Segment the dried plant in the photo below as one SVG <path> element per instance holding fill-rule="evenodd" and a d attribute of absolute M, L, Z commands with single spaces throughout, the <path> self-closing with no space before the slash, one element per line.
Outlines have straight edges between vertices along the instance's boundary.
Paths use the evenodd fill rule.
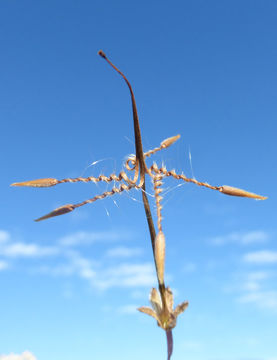
<path fill-rule="evenodd" d="M 86 200 L 76 204 L 70 204 L 64 205 L 37 219 L 34 221 L 39 221 L 68 213 L 82 206 L 125 191 L 129 191 L 134 188 L 141 190 L 143 202 L 151 240 L 154 260 L 158 283 L 158 291 L 154 287 L 150 293 L 150 301 L 153 308 L 145 307 L 140 307 L 138 310 L 153 317 L 157 322 L 158 326 L 165 330 L 167 341 L 167 358 L 170 359 L 173 351 L 173 343 L 172 330 L 176 325 L 177 318 L 188 306 L 187 300 L 178 305 L 173 310 L 173 294 L 169 287 L 165 288 L 164 277 L 165 251 L 165 238 L 162 228 L 161 204 L 162 198 L 162 184 L 165 178 L 169 177 L 186 182 L 192 183 L 196 185 L 218 191 L 227 195 L 251 198 L 259 200 L 263 200 L 267 198 L 244 190 L 229 186 L 213 186 L 205 182 L 201 182 L 193 178 L 189 178 L 182 174 L 178 174 L 173 170 L 167 170 L 164 165 L 160 167 L 155 163 L 147 166 L 145 160 L 152 155 L 159 151 L 167 148 L 177 141 L 181 137 L 178 135 L 168 138 L 161 142 L 160 146 L 147 152 L 143 152 L 140 127 L 134 94 L 131 85 L 125 76 L 107 57 L 103 51 L 99 51 L 99 55 L 109 63 L 115 71 L 117 71 L 125 81 L 130 91 L 132 106 L 135 143 L 135 155 L 129 156 L 124 165 L 126 171 L 122 171 L 117 175 L 113 173 L 108 176 L 103 175 L 86 177 L 68 178 L 60 180 L 53 178 L 49 178 L 13 183 L 12 186 L 45 187 L 51 187 L 63 183 L 86 182 L 116 182 L 119 186 L 115 186 L 110 190 Z M 149 176 L 152 180 L 156 205 L 158 234 L 156 232 L 146 191 L 145 176 Z M 132 171 L 134 175 L 131 178 Z"/>

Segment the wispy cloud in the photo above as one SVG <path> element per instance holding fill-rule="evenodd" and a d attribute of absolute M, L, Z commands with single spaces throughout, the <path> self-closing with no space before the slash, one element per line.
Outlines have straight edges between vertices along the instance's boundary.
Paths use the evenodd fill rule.
<path fill-rule="evenodd" d="M 104 290 L 113 287 L 127 287 L 132 288 L 145 286 L 150 287 L 154 285 L 156 280 L 153 264 L 151 263 L 134 264 L 124 263 L 98 272 L 98 276 L 92 281 L 92 285 L 100 289 L 100 290 Z"/>
<path fill-rule="evenodd" d="M 21 354 L 12 354 L 14 353 L 7 355 L 0 355 L 0 360 L 37 360 L 37 359 L 32 353 L 28 351 L 25 351 Z"/>
<path fill-rule="evenodd" d="M 111 241 L 123 240 L 130 237 L 130 233 L 121 231 L 110 231 L 94 232 L 80 231 L 73 234 L 71 234 L 61 238 L 58 243 L 62 245 L 63 246 L 72 246 L 89 245 L 96 242 Z"/>
<path fill-rule="evenodd" d="M 35 244 L 31 244 L 20 242 L 16 242 L 18 243 L 15 243 L 0 245 L 0 255 L 4 256 L 5 257 L 39 257 L 53 255 L 57 254 L 59 250 L 55 247 L 48 247 L 40 246 Z"/>
<path fill-rule="evenodd" d="M 31 257 L 40 257 L 54 255 L 60 251 L 57 247 L 53 247 L 41 246 L 37 244 L 32 243 L 18 242 L 13 241 L 10 233 L 6 231 L 0 230 L 0 254 L 3 257 L 8 258 Z"/>
<path fill-rule="evenodd" d="M 64 262 L 55 266 L 49 266 L 45 265 L 40 267 L 39 271 L 42 273 L 51 275 L 56 276 L 71 276 L 76 275 L 80 277 L 88 280 L 92 280 L 96 276 L 96 272 L 94 269 L 94 262 L 91 260 L 84 257 L 76 251 L 68 250 L 62 254 L 65 257 L 61 260 Z"/>
<path fill-rule="evenodd" d="M 265 280 L 270 278 L 271 276 L 271 274 L 269 272 L 265 271 L 255 271 L 257 272 L 252 272 L 248 273 L 245 275 L 242 283 L 241 288 L 244 291 L 258 291 L 262 286 Z"/>
<path fill-rule="evenodd" d="M 264 309 L 268 309 L 272 310 L 277 311 L 277 291 L 253 291 L 239 297 L 238 301 L 242 303 L 252 303 L 256 305 L 258 307 Z"/>
<path fill-rule="evenodd" d="M 9 265 L 8 264 L 6 261 L 0 261 L 0 271 L 7 269 Z"/>
<path fill-rule="evenodd" d="M 243 261 L 247 263 L 262 264 L 270 264 L 277 263 L 277 251 L 267 250 L 259 250 L 261 251 L 250 252 L 244 255 L 243 257 Z"/>
<path fill-rule="evenodd" d="M 224 235 L 214 237 L 210 239 L 209 240 L 209 244 L 210 243 L 217 246 L 231 244 L 236 244 L 246 246 L 252 244 L 257 244 L 266 243 L 269 239 L 270 236 L 267 232 L 259 230 L 255 230 L 257 231 L 243 232 L 234 232 Z"/>
<path fill-rule="evenodd" d="M 237 285 L 233 285 L 229 287 L 229 290 L 239 292 L 239 295 L 235 298 L 239 303 L 246 304 L 252 304 L 261 309 L 274 310 L 272 311 L 277 312 L 277 290 L 275 285 L 276 283 L 276 273 L 273 271 L 254 271 L 238 275 L 236 281 Z"/>
<path fill-rule="evenodd" d="M 126 257 L 131 257 L 139 255 L 141 255 L 143 251 L 142 250 L 141 248 L 133 248 L 122 246 L 118 247 L 115 247 L 110 249 L 106 252 L 106 256 L 115 258 L 119 257 L 128 258 Z"/>
<path fill-rule="evenodd" d="M 9 232 L 2 230 L 0 230 L 0 244 L 3 243 L 7 242 L 10 238 L 10 236 Z"/>
<path fill-rule="evenodd" d="M 43 258 L 39 265 L 35 264 L 36 268 L 34 270 L 37 274 L 38 270 L 46 275 L 57 276 L 76 276 L 87 281 L 91 287 L 100 291 L 116 287 L 124 287 L 133 289 L 153 286 L 156 281 L 154 267 L 152 263 L 133 262 L 133 258 L 143 251 L 139 248 L 134 248 L 123 246 L 118 246 L 110 249 L 96 260 L 82 254 L 82 247 L 77 246 L 87 244 L 93 241 L 122 239 L 122 236 L 113 232 L 95 233 L 80 232 L 60 239 L 55 246 L 40 246 L 39 244 L 20 242 L 14 242 L 10 234 L 2 231 L 2 241 L 0 244 L 0 254 L 3 258 L 0 262 L 0 271 L 8 267 L 10 259 L 33 258 Z M 55 259 L 49 265 L 48 258 L 55 255 Z M 118 261 L 123 258 L 129 258 L 129 263 Z M 111 266 L 110 258 L 114 258 Z"/>

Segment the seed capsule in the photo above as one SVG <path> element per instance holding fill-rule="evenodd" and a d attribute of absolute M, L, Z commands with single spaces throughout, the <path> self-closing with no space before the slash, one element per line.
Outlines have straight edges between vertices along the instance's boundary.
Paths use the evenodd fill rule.
<path fill-rule="evenodd" d="M 242 197 L 253 198 L 259 200 L 263 200 L 267 199 L 267 197 L 261 196 L 254 193 L 248 192 L 242 189 L 237 188 L 225 185 L 224 185 L 219 188 L 219 191 L 225 194 L 232 196 L 237 196 Z"/>
<path fill-rule="evenodd" d="M 157 268 L 157 274 L 160 285 L 164 283 L 164 277 L 165 257 L 165 237 L 163 232 L 161 230 L 157 235 L 155 241 L 155 257 Z"/>

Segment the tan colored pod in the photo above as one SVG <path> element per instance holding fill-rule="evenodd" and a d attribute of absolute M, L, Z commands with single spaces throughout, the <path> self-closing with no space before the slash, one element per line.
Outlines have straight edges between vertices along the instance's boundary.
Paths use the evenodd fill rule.
<path fill-rule="evenodd" d="M 224 185 L 219 188 L 219 191 L 227 195 L 234 196 L 244 197 L 257 199 L 258 200 L 263 200 L 267 199 L 267 197 L 261 196 L 254 193 L 249 192 L 242 189 L 237 188 L 225 185 Z"/>
<path fill-rule="evenodd" d="M 161 231 L 160 230 L 156 237 L 155 242 L 155 257 L 157 268 L 157 274 L 160 285 L 164 283 L 164 278 L 165 258 L 165 237 L 163 232 Z"/>
<path fill-rule="evenodd" d="M 171 137 L 170 137 L 166 139 L 161 142 L 161 146 L 162 148 L 166 148 L 170 146 L 180 138 L 180 137 L 179 133 L 178 135 Z"/>
<path fill-rule="evenodd" d="M 37 222 L 44 220 L 57 216 L 65 214 L 69 212 L 70 212 L 75 209 L 74 205 L 72 204 L 67 204 L 62 206 L 58 208 L 57 208 L 51 212 L 35 220 Z"/>
<path fill-rule="evenodd" d="M 53 178 L 44 178 L 42 179 L 38 179 L 24 182 L 14 183 L 10 185 L 13 186 L 21 186 L 38 187 L 50 187 L 56 185 L 58 182 L 58 180 Z"/>

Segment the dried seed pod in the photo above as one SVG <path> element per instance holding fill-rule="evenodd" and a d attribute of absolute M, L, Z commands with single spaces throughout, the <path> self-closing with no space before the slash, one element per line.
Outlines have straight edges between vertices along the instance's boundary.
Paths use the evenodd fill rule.
<path fill-rule="evenodd" d="M 234 196 L 244 197 L 257 199 L 258 200 L 263 200 L 267 199 L 267 197 L 261 196 L 254 193 L 249 192 L 242 189 L 237 188 L 225 185 L 224 185 L 219 188 L 219 191 L 227 195 Z"/>
<path fill-rule="evenodd" d="M 58 208 L 57 208 L 51 212 L 35 220 L 36 222 L 48 219 L 49 218 L 65 214 L 74 210 L 75 208 L 73 204 L 67 204 L 62 206 Z"/>
<path fill-rule="evenodd" d="M 161 142 L 161 148 L 166 148 L 170 146 L 180 138 L 180 137 L 179 133 L 178 135 L 171 137 L 170 137 L 166 139 Z"/>
<path fill-rule="evenodd" d="M 44 178 L 42 179 L 38 179 L 24 182 L 14 183 L 10 185 L 13 186 L 20 186 L 37 187 L 50 187 L 56 185 L 58 182 L 58 180 L 54 178 Z"/>
<path fill-rule="evenodd" d="M 165 257 L 165 237 L 163 232 L 161 231 L 160 230 L 156 237 L 155 242 L 155 257 L 157 269 L 157 274 L 160 285 L 164 283 L 164 277 Z"/>

